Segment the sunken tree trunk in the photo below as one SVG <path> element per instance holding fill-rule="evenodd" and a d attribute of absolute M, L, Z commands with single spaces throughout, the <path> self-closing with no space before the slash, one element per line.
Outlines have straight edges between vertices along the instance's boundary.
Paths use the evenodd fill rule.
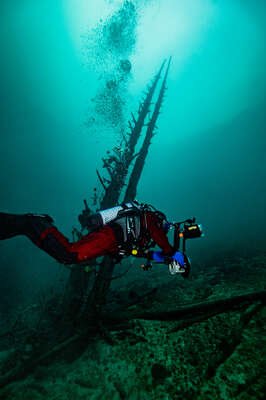
<path fill-rule="evenodd" d="M 124 200 L 133 200 L 135 196 L 150 144 L 156 126 L 156 122 L 159 116 L 166 87 L 166 81 L 170 64 L 170 59 L 167 68 L 155 107 L 151 118 L 148 124 L 146 122 L 148 116 L 151 111 L 152 101 L 155 92 L 165 63 L 165 60 L 148 90 L 144 99 L 140 104 L 137 117 L 132 114 L 132 119 L 129 123 L 129 133 L 123 136 L 120 148 L 115 147 L 112 153 L 108 152 L 108 157 L 103 159 L 103 167 L 107 172 L 109 178 L 103 178 L 97 170 L 97 174 L 104 191 L 104 195 L 99 205 L 99 209 L 104 209 L 112 207 L 118 204 L 126 183 L 131 165 L 135 162 L 129 181 Z M 92 318 L 98 315 L 106 301 L 106 297 L 110 286 L 115 265 L 115 261 L 106 255 L 101 264 L 93 285 L 88 295 L 86 295 L 86 304 L 82 306 L 81 318 Z M 145 138 L 139 153 L 135 154 L 137 144 L 143 128 L 147 125 L 147 129 Z"/>
<path fill-rule="evenodd" d="M 154 111 L 150 120 L 148 124 L 146 133 L 144 141 L 138 156 L 135 162 L 129 181 L 124 199 L 125 202 L 134 200 L 136 196 L 138 183 L 140 179 L 145 163 L 151 143 L 151 139 L 155 134 L 156 124 L 162 105 L 163 100 L 165 95 L 167 78 L 170 66 L 171 59 L 170 57 L 167 67 L 166 71 L 157 101 L 155 105 Z"/>
<path fill-rule="evenodd" d="M 119 154 L 114 154 L 103 160 L 103 166 L 107 171 L 110 179 L 108 187 L 104 187 L 105 193 L 100 205 L 101 210 L 117 205 L 127 177 L 129 168 L 135 156 L 135 148 L 140 137 L 147 116 L 150 111 L 151 102 L 163 69 L 165 62 L 164 60 L 159 71 L 155 77 L 152 84 L 149 88 L 143 101 L 139 106 L 137 119 L 132 112 L 132 120 L 128 121 L 129 129 L 129 133 L 123 139 L 123 151 Z M 101 184 L 104 181 L 100 178 Z"/>

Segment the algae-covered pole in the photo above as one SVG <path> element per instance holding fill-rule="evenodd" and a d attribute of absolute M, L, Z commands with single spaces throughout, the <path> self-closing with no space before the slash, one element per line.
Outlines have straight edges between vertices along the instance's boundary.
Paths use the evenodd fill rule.
<path fill-rule="evenodd" d="M 166 61 L 163 62 L 158 72 L 155 76 L 142 102 L 140 102 L 136 116 L 132 115 L 132 119 L 129 122 L 129 132 L 123 137 L 123 146 L 115 147 L 112 152 L 108 151 L 107 156 L 103 158 L 103 168 L 108 172 L 108 180 L 101 175 L 97 169 L 97 176 L 104 190 L 104 194 L 101 202 L 98 208 L 103 209 L 112 207 L 118 204 L 123 190 L 126 184 L 129 168 L 133 161 L 140 155 L 135 153 L 135 148 L 137 144 L 144 126 L 147 121 L 148 114 L 151 110 L 152 100 L 162 73 Z M 82 303 L 82 311 L 80 310 L 82 316 L 93 316 L 101 310 L 101 306 L 106 302 L 106 296 L 108 292 L 112 278 L 114 268 L 116 262 L 106 255 L 103 260 L 99 269 L 92 288 L 86 297 L 86 304 Z M 68 298 L 74 296 L 79 299 L 83 293 L 72 293 Z M 159 111 L 156 111 L 155 115 L 159 115 Z M 81 275 L 82 285 L 84 280 Z M 133 183 L 137 186 L 138 181 Z M 70 283 L 73 280 L 71 276 Z M 72 283 L 69 287 L 73 287 Z"/>
<path fill-rule="evenodd" d="M 101 207 L 102 209 L 114 206 L 118 203 L 128 172 L 129 167 L 135 156 L 134 152 L 147 116 L 150 110 L 151 102 L 163 69 L 165 62 L 164 61 L 151 86 L 148 91 L 144 100 L 139 107 L 137 120 L 134 117 L 129 125 L 131 127 L 127 144 L 124 156 L 124 163 L 116 163 L 115 168 L 112 175 L 112 179 L 110 184 L 105 191 L 104 197 L 101 203 Z M 110 285 L 115 265 L 115 261 L 106 255 L 101 265 L 93 287 L 88 300 L 88 304 L 86 308 L 88 314 L 92 315 L 100 311 L 101 307 L 105 302 Z M 158 105 L 157 105 L 155 115 L 156 115 L 155 122 L 159 114 Z M 163 86 L 165 90 L 166 73 Z M 135 181 L 135 187 L 137 187 L 138 181 Z M 168 71 L 170 62 L 169 61 L 167 71 Z M 151 126 L 150 129 L 154 130 Z"/>
<path fill-rule="evenodd" d="M 145 138 L 142 147 L 136 160 L 129 181 L 124 199 L 124 202 L 131 201 L 135 199 L 137 192 L 137 186 L 143 170 L 145 163 L 146 158 L 148 154 L 150 143 L 151 145 L 151 140 L 154 135 L 154 132 L 156 127 L 156 123 L 159 115 L 166 89 L 166 83 L 169 71 L 171 61 L 170 57 L 167 67 L 158 98 L 155 107 L 154 111 L 150 120 L 148 124 Z"/>
<path fill-rule="evenodd" d="M 165 64 L 164 60 L 158 72 L 155 76 L 151 85 L 148 89 L 144 99 L 139 105 L 138 113 L 132 119 L 129 123 L 130 130 L 126 137 L 124 134 L 124 147 L 121 154 L 115 147 L 114 153 L 107 152 L 108 156 L 103 159 L 103 166 L 106 170 L 108 174 L 108 180 L 101 175 L 98 170 L 96 172 L 99 180 L 104 190 L 104 195 L 99 207 L 101 210 L 115 206 L 119 201 L 123 187 L 124 188 L 130 165 L 136 157 L 135 148 L 140 136 L 151 107 L 151 102 Z M 93 286 L 87 297 L 86 304 L 82 303 L 82 315 L 95 314 L 105 302 L 106 297 L 112 277 L 115 264 L 115 261 L 109 257 L 104 257 Z M 71 273 L 68 286 L 66 308 L 69 309 L 69 304 L 76 303 L 83 295 L 84 288 L 86 288 L 86 282 L 84 282 L 84 274 L 79 273 L 80 279 L 79 290 L 75 291 L 78 271 Z"/>
<path fill-rule="evenodd" d="M 154 78 L 153 82 L 148 90 L 144 100 L 139 106 L 137 119 L 132 113 L 132 121 L 129 121 L 130 132 L 128 134 L 128 140 L 125 141 L 125 148 L 123 152 L 123 157 L 121 161 L 116 160 L 112 154 L 104 161 L 104 167 L 110 175 L 110 164 L 113 162 L 114 167 L 112 171 L 110 184 L 105 189 L 104 196 L 100 206 L 103 209 L 114 206 L 118 203 L 121 192 L 124 186 L 130 165 L 135 156 L 134 154 L 135 148 L 145 123 L 146 118 L 150 110 L 151 102 L 163 69 L 165 62 L 164 60 L 158 72 Z"/>
<path fill-rule="evenodd" d="M 150 110 L 151 102 L 155 91 L 162 72 L 163 68 L 165 64 L 165 60 L 164 60 L 159 71 L 155 77 L 151 86 L 148 90 L 145 98 L 143 102 L 140 104 L 138 112 L 138 118 L 137 120 L 133 119 L 134 125 L 133 127 L 131 123 L 131 128 L 130 137 L 128 143 L 128 157 L 131 158 L 134 153 L 134 150 L 137 143 L 139 139 L 141 131 L 144 125 L 145 120 L 147 115 Z"/>

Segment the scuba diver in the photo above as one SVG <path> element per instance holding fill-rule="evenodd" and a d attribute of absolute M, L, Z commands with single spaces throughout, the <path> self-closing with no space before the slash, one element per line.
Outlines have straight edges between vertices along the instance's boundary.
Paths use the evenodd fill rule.
<path fill-rule="evenodd" d="M 124 257 L 129 255 L 148 259 L 147 265 L 141 265 L 144 270 L 150 269 L 152 260 L 158 263 L 168 264 L 170 274 L 182 273 L 184 277 L 188 275 L 190 266 L 189 260 L 185 254 L 185 248 L 183 244 L 183 252 L 179 251 L 179 241 L 181 237 L 190 236 L 186 233 L 192 226 L 194 230 L 192 237 L 199 237 L 201 233 L 200 226 L 194 223 L 196 219 L 184 221 L 184 231 L 180 229 L 182 223 L 168 223 L 166 216 L 149 205 L 143 204 L 134 201 L 92 214 L 85 200 L 85 209 L 79 217 L 82 229 L 87 229 L 88 233 L 75 242 L 71 242 L 54 226 L 52 218 L 46 214 L 16 214 L 0 213 L 0 241 L 19 235 L 27 236 L 34 244 L 61 263 L 66 264 L 85 264 L 89 261 L 98 257 L 108 255 L 114 258 L 117 263 Z M 167 234 L 171 226 L 175 226 L 176 238 L 174 247 L 168 242 Z M 156 245 L 160 247 L 161 251 L 150 250 Z M 193 235 L 197 229 L 198 236 Z"/>

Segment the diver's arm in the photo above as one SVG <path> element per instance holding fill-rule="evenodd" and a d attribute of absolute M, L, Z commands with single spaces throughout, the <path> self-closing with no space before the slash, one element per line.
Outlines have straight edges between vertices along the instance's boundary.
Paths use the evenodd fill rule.
<path fill-rule="evenodd" d="M 163 255 L 165 256 L 169 256 L 171 257 L 175 252 L 174 248 L 173 247 L 169 242 L 166 234 L 162 227 L 159 219 L 154 213 L 150 212 L 146 212 L 146 216 L 147 228 L 149 232 L 151 237 L 155 242 L 162 250 Z M 148 257 L 146 258 L 151 257 L 151 254 L 147 254 Z"/>

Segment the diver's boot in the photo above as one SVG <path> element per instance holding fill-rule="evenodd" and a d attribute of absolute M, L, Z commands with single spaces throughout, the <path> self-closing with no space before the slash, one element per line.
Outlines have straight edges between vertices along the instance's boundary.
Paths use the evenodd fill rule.
<path fill-rule="evenodd" d="M 24 234 L 24 230 L 26 222 L 24 215 L 19 215 L 4 213 L 0 213 L 0 239 L 2 240 L 10 238 L 15 236 Z"/>
<path fill-rule="evenodd" d="M 41 230 L 51 225 L 53 221 L 51 217 L 47 215 L 35 214 L 20 214 L 22 215 L 4 213 L 0 213 L 0 240 L 7 239 L 19 235 L 30 235 L 36 225 Z"/>

